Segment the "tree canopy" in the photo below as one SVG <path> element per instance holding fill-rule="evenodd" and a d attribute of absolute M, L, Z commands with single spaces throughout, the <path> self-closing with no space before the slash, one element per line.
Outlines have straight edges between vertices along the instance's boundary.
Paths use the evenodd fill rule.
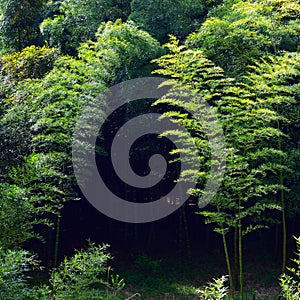
<path fill-rule="evenodd" d="M 255 60 L 271 54 L 275 55 L 285 51 L 297 51 L 299 43 L 300 21 L 299 22 L 300 9 L 300 5 L 299 1 L 285 1 L 270 0 L 266 1 L 226 1 L 210 13 L 209 17 L 196 32 L 191 34 L 188 38 L 187 43 L 191 48 L 201 48 L 209 58 L 224 69 L 228 74 L 236 76 L 244 73 L 248 70 L 248 66 L 253 64 Z"/>

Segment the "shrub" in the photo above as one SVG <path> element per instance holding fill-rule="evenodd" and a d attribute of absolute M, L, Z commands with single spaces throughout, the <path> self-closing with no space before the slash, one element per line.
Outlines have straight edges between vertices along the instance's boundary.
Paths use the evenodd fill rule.
<path fill-rule="evenodd" d="M 31 78 L 41 78 L 53 68 L 54 64 L 58 57 L 58 49 L 50 48 L 46 46 L 40 47 L 33 46 L 29 46 L 22 50 L 22 52 L 17 52 L 0 56 L 0 77 L 1 81 L 0 90 L 0 97 L 4 98 L 13 91 L 17 84 L 26 79 Z"/>
<path fill-rule="evenodd" d="M 107 282 L 104 278 L 105 273 L 108 271 L 107 261 L 112 257 L 107 251 L 108 245 L 103 245 L 101 246 L 90 243 L 88 250 L 78 250 L 72 258 L 65 258 L 58 268 L 53 270 L 51 273 L 50 281 L 53 297 L 58 300 L 61 299 L 85 299 L 86 295 L 94 288 L 103 288 L 107 286 Z M 100 295 L 97 295 L 96 299 L 101 299 Z"/>
<path fill-rule="evenodd" d="M 30 285 L 26 280 L 30 277 L 25 274 L 33 270 L 40 269 L 39 264 L 34 255 L 25 250 L 5 250 L 0 247 L 0 300 L 48 300 L 53 299 L 57 300 L 104 299 L 109 300 L 122 298 L 120 292 L 125 286 L 124 280 L 117 275 L 110 274 L 112 269 L 106 265 L 111 256 L 107 251 L 108 245 L 96 245 L 89 242 L 89 247 L 85 250 L 78 251 L 70 258 L 65 258 L 58 268 L 53 270 L 50 274 L 50 285 Z M 131 299 L 139 294 L 135 294 L 126 299 Z"/>
<path fill-rule="evenodd" d="M 209 283 L 201 289 L 197 291 L 199 292 L 200 299 L 207 300 L 222 300 L 228 293 L 228 287 L 225 286 L 225 282 L 227 281 L 227 276 L 223 276 L 220 278 L 213 279 L 213 281 Z"/>
<path fill-rule="evenodd" d="M 283 274 L 280 278 L 280 284 L 282 291 L 282 296 L 287 300 L 296 300 L 300 299 L 300 237 L 297 238 L 295 237 L 296 242 L 297 246 L 297 250 L 296 252 L 297 258 L 291 260 L 295 263 L 295 267 L 290 268 L 286 268 L 291 272 L 291 275 L 285 274 Z"/>
<path fill-rule="evenodd" d="M 39 300 L 46 299 L 49 294 L 49 290 L 46 286 L 40 287 L 32 287 L 25 281 L 29 278 L 25 274 L 32 269 L 39 268 L 37 260 L 36 261 L 35 256 L 24 250 L 5 250 L 0 247 L 0 299 L 3 300 L 13 299 L 16 300 L 26 300 L 30 299 L 35 300 Z"/>
<path fill-rule="evenodd" d="M 1 183 L 0 186 L 0 229 L 1 227 L 0 236 L 0 246 L 2 249 L 15 248 L 19 247 L 21 243 L 25 242 L 27 240 L 36 236 L 32 231 L 32 227 L 34 226 L 35 222 L 32 218 L 34 210 L 33 204 L 27 196 L 25 191 L 17 186 Z M 4 255 L 2 252 L 2 259 L 4 259 Z M 15 252 L 14 255 L 18 255 Z M 7 260 L 9 257 L 7 255 Z"/>

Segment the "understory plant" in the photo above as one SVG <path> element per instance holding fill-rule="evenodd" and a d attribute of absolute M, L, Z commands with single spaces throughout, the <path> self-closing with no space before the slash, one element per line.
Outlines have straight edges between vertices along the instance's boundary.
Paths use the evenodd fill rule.
<path fill-rule="evenodd" d="M 29 252 L 25 250 L 6 250 L 0 247 L 0 299 L 3 300 L 13 299 L 16 300 L 37 300 L 48 299 L 49 293 L 49 289 L 45 286 L 38 287 L 38 286 L 33 287 L 28 284 L 28 271 L 40 268 L 35 256 Z"/>
<path fill-rule="evenodd" d="M 108 245 L 103 245 L 101 246 L 90 243 L 88 249 L 84 250 L 79 250 L 70 258 L 65 258 L 58 268 L 53 270 L 50 277 L 50 282 L 52 294 L 56 299 L 80 299 L 81 295 L 91 289 L 105 286 L 107 283 L 104 276 L 108 270 L 107 262 L 112 257 L 107 251 Z"/>
<path fill-rule="evenodd" d="M 71 258 L 65 258 L 61 264 L 50 272 L 49 284 L 35 285 L 30 283 L 28 273 L 42 268 L 34 255 L 24 250 L 5 250 L 0 247 L 0 300 L 6 300 L 10 299 L 19 300 L 37 300 L 86 299 L 122 299 L 121 291 L 125 285 L 124 279 L 117 275 L 111 274 L 111 269 L 108 265 L 108 261 L 112 258 L 108 251 L 108 245 L 96 245 L 90 242 L 88 248 L 83 250 L 78 250 Z M 134 294 L 127 299 L 133 298 L 138 294 Z"/>
<path fill-rule="evenodd" d="M 199 292 L 200 299 L 207 300 L 222 300 L 228 293 L 228 288 L 229 287 L 225 286 L 225 282 L 228 280 L 227 276 L 223 276 L 219 278 L 215 278 L 201 289 L 197 292 Z"/>
<path fill-rule="evenodd" d="M 282 291 L 282 296 L 287 300 L 296 300 L 300 299 L 300 237 L 296 238 L 295 236 L 296 243 L 297 245 L 296 258 L 295 258 L 291 260 L 295 263 L 295 267 L 287 268 L 288 272 L 289 270 L 291 274 L 292 275 L 284 274 L 280 277 L 280 284 Z"/>

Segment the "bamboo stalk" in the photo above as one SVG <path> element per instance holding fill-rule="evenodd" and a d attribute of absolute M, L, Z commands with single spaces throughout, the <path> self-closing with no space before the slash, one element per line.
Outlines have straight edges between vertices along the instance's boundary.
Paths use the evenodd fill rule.
<path fill-rule="evenodd" d="M 59 239 L 60 231 L 61 215 L 59 214 L 57 219 L 56 232 L 55 244 L 54 257 L 54 267 L 57 267 L 58 255 Z"/>

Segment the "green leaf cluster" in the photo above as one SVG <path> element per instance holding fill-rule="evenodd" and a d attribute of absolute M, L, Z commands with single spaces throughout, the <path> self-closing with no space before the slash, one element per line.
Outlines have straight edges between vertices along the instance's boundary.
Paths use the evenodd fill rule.
<path fill-rule="evenodd" d="M 111 0 L 87 0 L 83 1 L 79 0 L 65 0 L 60 2 L 58 9 L 58 12 L 55 5 L 52 9 L 56 10 L 51 17 L 45 19 L 41 25 L 41 31 L 44 37 L 49 43 L 51 46 L 55 46 L 61 49 L 65 53 L 72 54 L 76 53 L 76 50 L 80 43 L 90 40 L 94 40 L 95 34 L 101 22 L 114 21 L 121 18 L 124 22 L 129 14 L 129 1 Z M 52 2 L 48 3 L 50 12 L 51 10 Z"/>
<path fill-rule="evenodd" d="M 42 41 L 39 25 L 43 18 L 43 11 L 45 2 L 42 0 L 0 0 L 0 13 L 1 11 L 0 20 L 0 36 L 1 52 L 8 52 L 19 51 L 31 45 L 41 45 Z"/>
<path fill-rule="evenodd" d="M 254 61 L 267 55 L 279 53 L 283 51 L 297 51 L 299 44 L 300 22 L 299 24 L 300 6 L 299 1 L 291 1 L 287 0 L 281 1 L 275 0 L 253 1 L 233 1 L 229 0 L 213 10 L 210 15 L 200 27 L 198 31 L 191 34 L 186 41 L 190 48 L 201 48 L 208 57 L 232 76 L 239 76 L 245 74 Z"/>

